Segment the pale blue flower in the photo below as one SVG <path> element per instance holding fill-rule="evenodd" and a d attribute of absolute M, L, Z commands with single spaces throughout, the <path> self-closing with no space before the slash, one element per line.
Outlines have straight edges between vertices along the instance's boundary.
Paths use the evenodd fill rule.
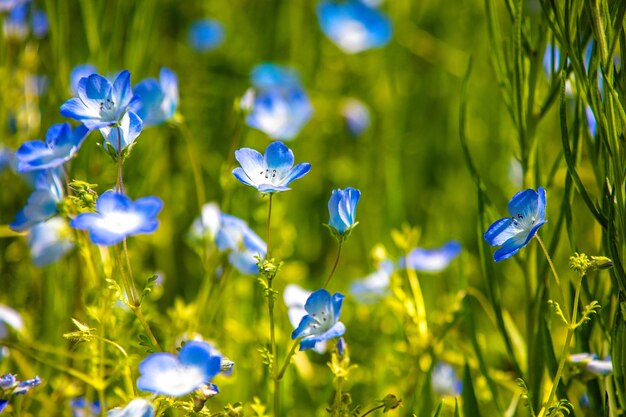
<path fill-rule="evenodd" d="M 11 11 L 12 10 L 16 7 L 24 3 L 29 0 L 0 0 L 0 13 L 3 12 Z"/>
<path fill-rule="evenodd" d="M 165 67 L 160 70 L 160 74 L 159 81 L 153 78 L 149 78 L 142 81 L 134 87 L 134 92 L 140 99 L 133 104 L 132 110 L 141 118 L 144 127 L 156 125 L 169 121 L 174 115 L 177 109 L 179 102 L 178 81 L 174 72 Z"/>
<path fill-rule="evenodd" d="M 361 195 L 360 190 L 350 187 L 349 187 L 344 190 L 340 189 L 334 189 L 328 202 L 329 218 L 329 226 L 333 228 L 339 235 L 344 235 L 350 231 L 356 224 L 356 208 Z"/>
<path fill-rule="evenodd" d="M 591 137 L 595 137 L 596 136 L 597 128 L 597 124 L 595 116 L 590 106 L 586 105 L 585 108 L 585 112 L 587 124 Z"/>
<path fill-rule="evenodd" d="M 370 113 L 368 107 L 362 102 L 356 99 L 351 98 L 344 101 L 341 106 L 341 113 L 345 121 L 348 130 L 353 136 L 357 137 L 363 134 L 370 126 Z"/>
<path fill-rule="evenodd" d="M 37 38 L 42 38 L 46 36 L 49 30 L 49 23 L 47 15 L 44 11 L 36 9 L 32 10 L 31 20 L 33 35 Z"/>
<path fill-rule="evenodd" d="M 85 397 L 78 397 L 70 400 L 70 405 L 72 412 L 72 417 L 98 417 L 101 412 L 101 406 L 99 401 L 95 400 L 92 402 L 88 402 Z"/>
<path fill-rule="evenodd" d="M 19 382 L 17 385 L 13 390 L 13 394 L 15 395 L 19 395 L 24 394 L 31 390 L 31 389 L 36 387 L 40 385 L 42 382 L 38 375 L 33 378 L 28 380 L 27 380 Z"/>
<path fill-rule="evenodd" d="M 23 320 L 20 314 L 15 310 L 9 307 L 4 305 L 0 305 L 0 339 L 6 338 L 9 334 L 9 327 L 16 331 L 22 330 L 24 326 Z M 2 382 L 0 379 L 0 388 L 2 388 Z"/>
<path fill-rule="evenodd" d="M 434 392 L 438 395 L 442 395 L 457 396 L 461 394 L 462 387 L 462 383 L 457 376 L 454 368 L 447 363 L 443 362 L 437 363 L 432 371 L 431 378 L 431 384 Z"/>
<path fill-rule="evenodd" d="M 167 353 L 154 353 L 143 360 L 139 366 L 140 376 L 137 382 L 137 387 L 141 390 L 174 397 L 180 397 L 188 394 L 208 384 L 221 370 L 221 355 L 211 346 L 207 342 L 191 341 L 183 346 L 177 356 Z"/>
<path fill-rule="evenodd" d="M 325 35 L 346 53 L 353 54 L 377 47 L 382 47 L 388 43 L 392 35 L 392 24 L 388 17 L 378 10 L 367 5 L 357 0 L 350 0 L 345 2 L 322 1 L 317 8 L 317 12 L 321 28 Z"/>
<path fill-rule="evenodd" d="M 605 376 L 613 372 L 612 358 L 608 357 L 603 360 L 597 359 L 593 359 L 586 363 L 586 370 L 596 375 L 601 376 Z"/>
<path fill-rule="evenodd" d="M 461 244 L 455 241 L 450 241 L 440 248 L 430 249 L 416 248 L 410 251 L 406 258 L 401 261 L 402 267 L 407 267 L 419 271 L 437 273 L 448 267 L 448 265 L 461 253 Z"/>
<path fill-rule="evenodd" d="M 34 140 L 23 143 L 17 151 L 15 155 L 17 159 L 18 163 L 17 167 L 19 172 L 45 169 L 58 167 L 74 157 L 89 132 L 87 128 L 83 125 L 79 126 L 73 131 L 69 123 L 51 125 L 46 134 L 45 142 L 40 140 Z"/>
<path fill-rule="evenodd" d="M 82 78 L 86 78 L 98 72 L 96 67 L 90 64 L 82 64 L 84 65 L 79 65 L 73 68 L 70 74 L 70 88 L 73 95 L 78 95 L 78 89 L 79 83 Z"/>
<path fill-rule="evenodd" d="M 494 253 L 494 260 L 497 262 L 509 258 L 515 254 L 533 238 L 539 228 L 548 221 L 545 220 L 546 210 L 546 194 L 543 188 L 539 186 L 538 191 L 530 189 L 519 192 L 510 200 L 508 207 L 511 217 L 503 218 L 491 224 L 484 236 L 485 240 L 492 246 L 503 246 Z"/>
<path fill-rule="evenodd" d="M 112 146 L 116 153 L 121 149 L 123 150 L 134 143 L 135 140 L 142 131 L 142 120 L 133 112 L 127 112 L 122 118 L 118 126 L 106 126 L 99 129 L 106 143 Z"/>
<path fill-rule="evenodd" d="M 9 225 L 12 230 L 20 232 L 25 231 L 31 228 L 36 224 L 46 220 L 58 213 L 58 204 L 61 200 L 63 196 L 63 187 L 60 179 L 54 170 L 38 171 L 35 177 L 35 190 L 29 197 L 26 205 L 16 216 L 14 221 Z"/>
<path fill-rule="evenodd" d="M 3 31 L 5 38 L 10 39 L 22 40 L 27 37 L 29 30 L 28 21 L 27 21 L 29 12 L 30 2 L 24 2 L 13 7 L 10 11 L 8 15 L 3 18 Z"/>
<path fill-rule="evenodd" d="M 283 291 L 283 299 L 288 311 L 288 315 L 290 322 L 294 329 L 298 328 L 299 324 L 303 317 L 307 315 L 307 311 L 305 309 L 305 305 L 312 292 L 305 289 L 295 284 L 288 284 Z M 327 348 L 327 341 L 323 340 L 315 343 L 313 350 L 321 354 L 326 352 Z"/>
<path fill-rule="evenodd" d="M 154 417 L 154 409 L 151 403 L 144 399 L 135 399 L 130 402 L 123 408 L 115 408 L 107 412 L 107 417 Z"/>
<path fill-rule="evenodd" d="M 224 39 L 224 29 L 221 23 L 212 19 L 202 19 L 194 22 L 189 30 L 188 39 L 190 44 L 193 49 L 199 52 L 205 52 L 215 49 L 220 46 Z"/>
<path fill-rule="evenodd" d="M 304 308 L 308 314 L 303 317 L 298 326 L 292 333 L 292 339 L 300 339 L 300 350 L 305 350 L 314 348 L 318 342 L 340 337 L 345 333 L 345 325 L 339 321 L 339 318 L 344 297 L 341 293 L 336 293 L 332 295 L 323 288 L 312 293 L 306 301 Z"/>
<path fill-rule="evenodd" d="M 71 250 L 74 246 L 71 236 L 71 230 L 66 220 L 61 217 L 54 217 L 50 219 L 36 224 L 30 229 L 27 239 L 30 250 L 32 261 L 35 266 L 42 267 L 55 262 Z"/>
<path fill-rule="evenodd" d="M 156 217 L 163 205 L 162 201 L 158 198 L 153 196 L 140 198 L 133 202 L 130 198 L 114 191 L 107 191 L 101 195 L 96 202 L 96 213 L 81 213 L 71 221 L 71 226 L 77 229 L 88 230 L 93 243 L 100 245 L 113 245 L 122 241 L 128 236 L 154 232 L 160 223 Z"/>
<path fill-rule="evenodd" d="M 310 169 L 310 163 L 300 163 L 294 166 L 294 156 L 292 151 L 280 141 L 273 142 L 267 147 L 264 156 L 257 151 L 249 148 L 241 148 L 235 152 L 235 157 L 241 166 L 234 169 L 233 174 L 239 181 L 247 185 L 254 187 L 262 193 L 271 193 L 289 190 L 288 185 L 293 181 L 302 177 L 308 173 Z"/>
<path fill-rule="evenodd" d="M 364 278 L 359 280 L 353 281 L 350 287 L 350 292 L 359 302 L 368 303 L 374 302 L 388 293 L 389 289 L 389 284 L 391 276 L 394 270 L 394 264 L 389 260 L 385 260 L 380 263 L 377 270 Z"/>

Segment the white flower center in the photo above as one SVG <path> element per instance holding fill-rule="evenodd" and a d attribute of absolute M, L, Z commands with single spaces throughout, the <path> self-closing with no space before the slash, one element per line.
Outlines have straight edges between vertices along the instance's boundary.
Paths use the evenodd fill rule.
<path fill-rule="evenodd" d="M 131 232 L 137 229 L 142 224 L 142 217 L 136 213 L 119 211 L 114 211 L 105 214 L 101 217 L 99 224 L 100 227 L 113 233 L 119 234 L 123 234 Z"/>

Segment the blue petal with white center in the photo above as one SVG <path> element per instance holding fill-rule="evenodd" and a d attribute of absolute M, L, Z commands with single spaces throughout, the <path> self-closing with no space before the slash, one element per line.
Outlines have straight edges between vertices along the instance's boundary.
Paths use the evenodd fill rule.
<path fill-rule="evenodd" d="M 142 131 L 142 120 L 133 112 L 126 112 L 117 126 L 108 126 L 100 128 L 100 130 L 105 142 L 112 146 L 116 152 L 123 150 L 134 143 L 135 140 Z"/>
<path fill-rule="evenodd" d="M 388 17 L 375 8 L 369 6 L 358 0 L 352 0 L 340 3 L 332 1 L 324 1 L 319 4 L 317 12 L 321 28 L 325 35 L 346 53 L 353 54 L 377 47 L 382 47 L 390 41 L 392 34 L 392 24 Z"/>
<path fill-rule="evenodd" d="M 61 200 L 63 195 L 61 181 L 55 170 L 47 170 L 43 171 L 38 171 L 35 177 L 35 191 L 30 195 L 26 205 L 16 216 L 14 221 L 9 226 L 12 230 L 20 232 L 28 230 L 38 223 L 45 221 L 58 213 L 58 204 Z"/>
<path fill-rule="evenodd" d="M 244 274 L 258 274 L 257 257 L 264 259 L 266 255 L 267 247 L 266 243 L 253 231 L 249 227 L 246 222 L 234 216 L 222 213 L 220 217 L 220 226 L 216 236 L 216 244 L 220 250 L 229 252 L 228 258 L 230 263 L 240 272 Z"/>
<path fill-rule="evenodd" d="M 235 151 L 235 157 L 241 166 L 234 169 L 233 174 L 240 182 L 253 187 L 263 193 L 271 193 L 289 190 L 288 185 L 293 181 L 306 175 L 310 169 L 310 163 L 303 163 L 293 166 L 294 159 L 293 152 L 281 142 L 276 141 L 270 144 L 266 149 L 264 157 L 255 150 L 248 148 L 243 148 Z"/>
<path fill-rule="evenodd" d="M 283 294 L 283 300 L 288 309 L 288 315 L 290 322 L 294 328 L 298 327 L 302 318 L 307 315 L 307 313 L 304 306 L 311 295 L 313 293 L 295 284 L 290 284 L 285 287 Z M 326 352 L 327 348 L 327 344 L 325 340 L 316 343 L 313 350 L 321 354 Z"/>
<path fill-rule="evenodd" d="M 52 168 L 62 165 L 73 157 L 78 151 L 81 145 L 89 132 L 87 128 L 83 125 L 79 126 L 73 131 L 68 122 L 61 124 L 56 124 L 50 127 L 47 132 L 45 141 L 35 140 L 26 142 L 22 144 L 15 154 L 18 162 L 18 171 L 22 172 Z"/>
<path fill-rule="evenodd" d="M 299 325 L 292 333 L 292 339 L 296 339 L 301 338 L 300 343 L 300 350 L 313 349 L 318 342 L 342 336 L 345 332 L 345 325 L 339 321 L 338 322 L 344 297 L 341 293 L 336 293 L 332 295 L 324 289 L 321 289 L 312 293 L 306 301 L 304 308 L 308 314 L 302 317 Z"/>
<path fill-rule="evenodd" d="M 142 81 L 134 87 L 134 93 L 140 98 L 134 104 L 131 110 L 135 112 L 143 122 L 143 126 L 147 127 L 161 124 L 171 119 L 174 115 L 178 106 L 179 101 L 178 82 L 176 75 L 170 70 L 166 68 L 162 68 L 160 72 L 160 79 L 149 78 Z"/>
<path fill-rule="evenodd" d="M 455 241 L 449 241 L 442 248 L 429 249 L 415 248 L 407 255 L 406 259 L 402 259 L 401 264 L 402 267 L 407 267 L 419 271 L 437 273 L 448 267 L 448 265 L 461 253 L 461 244 Z"/>
<path fill-rule="evenodd" d="M 144 399 L 135 399 L 130 402 L 123 408 L 116 408 L 111 410 L 107 412 L 107 417 L 154 417 L 154 409 L 151 403 Z"/>
<path fill-rule="evenodd" d="M 188 394 L 210 383 L 211 379 L 221 371 L 221 356 L 218 351 L 205 342 L 197 341 L 190 341 L 182 348 L 177 356 L 167 353 L 156 353 L 152 354 L 142 361 L 139 368 L 141 375 L 137 381 L 137 385 L 140 390 L 175 397 L 180 397 Z"/>
<path fill-rule="evenodd" d="M 109 246 L 120 242 L 125 238 L 132 235 L 151 233 L 155 231 L 159 224 L 157 216 L 161 209 L 163 204 L 159 198 L 151 196 L 141 198 L 133 202 L 130 198 L 114 191 L 107 191 L 100 196 L 96 202 L 96 213 L 81 213 L 72 220 L 70 224 L 75 229 L 88 230 L 92 243 Z"/>
<path fill-rule="evenodd" d="M 446 396 L 457 396 L 461 394 L 462 387 L 462 383 L 458 377 L 454 368 L 449 364 L 444 362 L 440 362 L 435 365 L 431 375 L 431 383 L 433 390 L 437 395 Z"/>
<path fill-rule="evenodd" d="M 496 221 L 489 227 L 484 236 L 485 240 L 492 246 L 503 246 L 494 253 L 494 260 L 497 262 L 509 258 L 515 254 L 533 238 L 538 230 L 548 220 L 545 220 L 546 200 L 546 194 L 543 188 L 539 187 L 537 191 L 530 189 L 519 192 L 513 197 L 509 203 L 509 210 L 511 217 L 501 219 Z"/>
<path fill-rule="evenodd" d="M 389 284 L 391 276 L 394 270 L 394 266 L 393 262 L 389 260 L 385 260 L 380 263 L 377 270 L 364 278 L 359 280 L 353 281 L 350 287 L 350 293 L 360 302 L 367 303 L 371 303 L 376 301 L 387 294 L 389 291 Z"/>
<path fill-rule="evenodd" d="M 57 261 L 67 253 L 74 247 L 74 243 L 71 238 L 71 230 L 66 220 L 61 217 L 53 217 L 53 218 L 35 225 L 31 228 L 27 239 L 33 264 L 38 267 L 42 267 L 48 265 Z"/>
<path fill-rule="evenodd" d="M 89 76 L 97 73 L 97 68 L 90 64 L 77 65 L 79 66 L 74 67 L 70 73 L 70 89 L 73 95 L 78 95 L 78 88 L 80 80 Z"/>
<path fill-rule="evenodd" d="M 361 195 L 360 190 L 350 187 L 349 187 L 344 190 L 340 189 L 333 190 L 330 198 L 328 202 L 329 218 L 329 225 L 336 230 L 338 234 L 343 235 L 349 231 L 355 226 L 356 214 L 356 208 Z"/>
<path fill-rule="evenodd" d="M 189 30 L 188 39 L 190 44 L 193 49 L 199 52 L 206 52 L 215 49 L 222 44 L 224 37 L 224 29 L 221 23 L 212 19 L 202 19 L 193 23 Z"/>

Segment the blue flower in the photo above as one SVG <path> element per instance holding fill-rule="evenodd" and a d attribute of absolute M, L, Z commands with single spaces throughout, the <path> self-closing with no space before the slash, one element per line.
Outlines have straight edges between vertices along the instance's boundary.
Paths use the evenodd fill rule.
<path fill-rule="evenodd" d="M 9 226 L 12 230 L 20 232 L 25 231 L 31 228 L 36 224 L 46 220 L 58 213 L 58 204 L 61 200 L 63 195 L 62 186 L 60 179 L 54 170 L 39 171 L 35 177 L 35 191 L 30 195 L 26 205 L 16 216 L 14 221 Z"/>
<path fill-rule="evenodd" d="M 561 62 L 561 54 L 560 49 L 552 44 L 548 44 L 545 49 L 542 63 L 545 73 L 550 79 L 554 73 L 558 73 L 560 70 Z"/>
<path fill-rule="evenodd" d="M 86 78 L 93 74 L 97 74 L 97 68 L 90 64 L 82 64 L 84 65 L 79 65 L 73 68 L 70 74 L 70 87 L 71 91 L 74 95 L 78 95 L 78 89 L 79 83 L 82 78 Z"/>
<path fill-rule="evenodd" d="M 439 272 L 446 268 L 461 252 L 461 245 L 455 241 L 449 241 L 442 248 L 430 249 L 415 248 L 407 255 L 406 260 L 402 258 L 401 266 L 424 272 Z"/>
<path fill-rule="evenodd" d="M 18 331 L 22 329 L 24 325 L 23 321 L 19 313 L 15 310 L 7 306 L 0 305 L 0 339 L 6 338 L 9 333 L 8 326 L 16 331 Z M 0 378 L 0 388 L 3 388 L 3 383 L 4 379 Z"/>
<path fill-rule="evenodd" d="M 42 38 L 46 36 L 49 30 L 49 23 L 47 15 L 44 11 L 36 9 L 32 11 L 31 21 L 32 25 L 33 35 L 37 38 Z"/>
<path fill-rule="evenodd" d="M 77 97 L 68 100 L 61 107 L 61 115 L 83 122 L 91 130 L 109 126 L 115 126 L 120 124 L 123 117 L 136 99 L 133 95 L 130 82 L 130 73 L 126 70 L 119 73 L 112 84 L 107 78 L 97 74 L 92 74 L 81 79 L 78 84 Z"/>
<path fill-rule="evenodd" d="M 307 311 L 305 309 L 305 305 L 312 292 L 305 289 L 295 284 L 288 284 L 283 291 L 283 300 L 288 310 L 288 317 L 294 329 L 298 328 L 298 326 L 303 317 L 307 315 Z M 316 342 L 313 348 L 314 351 L 321 354 L 325 353 L 327 349 L 327 344 L 326 340 L 321 340 L 323 341 Z"/>
<path fill-rule="evenodd" d="M 195 21 L 190 28 L 188 35 L 188 39 L 190 44 L 193 49 L 199 52 L 203 52 L 212 50 L 218 47 L 223 42 L 224 36 L 224 28 L 218 21 L 210 19 L 204 19 Z"/>
<path fill-rule="evenodd" d="M 135 140 L 141 132 L 142 128 L 142 120 L 133 112 L 127 112 L 122 118 L 118 126 L 108 126 L 100 128 L 100 131 L 106 142 L 109 145 L 118 153 L 120 148 L 123 149 L 133 144 Z M 121 138 L 118 136 L 121 132 Z"/>
<path fill-rule="evenodd" d="M 0 0 L 0 13 L 3 12 L 11 11 L 12 10 L 16 7 L 26 2 L 26 0 Z"/>
<path fill-rule="evenodd" d="M 15 395 L 19 395 L 24 394 L 31 390 L 31 389 L 36 387 L 40 385 L 42 381 L 41 380 L 38 376 L 35 376 L 34 378 L 27 380 L 19 382 L 15 388 L 14 387 L 13 394 Z"/>
<path fill-rule="evenodd" d="M 1 376 L 0 377 L 0 389 L 4 391 L 16 387 L 18 382 L 14 374 L 6 374 Z"/>
<path fill-rule="evenodd" d="M 372 48 L 381 47 L 387 44 L 391 38 L 392 32 L 392 25 L 389 19 L 381 12 L 357 0 L 351 0 L 344 3 L 338 3 L 331 1 L 324 1 L 319 4 L 317 12 L 321 28 L 325 35 L 346 53 L 353 54 Z"/>
<path fill-rule="evenodd" d="M 264 156 L 257 151 L 249 148 L 241 148 L 235 152 L 235 157 L 241 166 L 236 168 L 232 171 L 234 176 L 241 182 L 247 185 L 254 187 L 262 193 L 271 193 L 289 190 L 288 185 L 293 181 L 302 177 L 308 173 L 311 167 L 309 163 L 300 163 L 294 166 L 294 156 L 292 151 L 281 142 L 273 142 L 266 148 Z"/>
<path fill-rule="evenodd" d="M 57 167 L 63 164 L 69 160 L 75 155 L 88 133 L 88 129 L 82 125 L 76 128 L 73 133 L 69 123 L 51 125 L 47 132 L 45 142 L 40 140 L 35 140 L 26 142 L 20 146 L 16 153 L 16 157 L 18 161 L 18 171 L 21 172 L 45 169 Z"/>
<path fill-rule="evenodd" d="M 69 225 L 65 219 L 61 217 L 54 217 L 46 221 L 38 223 L 30 229 L 27 240 L 30 248 L 31 256 L 34 266 L 41 267 L 55 262 L 72 249 L 74 246 L 71 236 Z"/>
<path fill-rule="evenodd" d="M 88 230 L 93 243 L 100 245 L 113 245 L 120 242 L 128 236 L 154 232 L 160 223 L 156 217 L 162 207 L 163 203 L 159 198 L 151 196 L 138 199 L 134 202 L 125 195 L 112 191 L 107 191 L 100 196 L 96 202 L 96 213 L 81 213 L 72 220 L 70 225 L 77 229 Z"/>
<path fill-rule="evenodd" d="M 341 109 L 341 113 L 344 119 L 349 132 L 355 137 L 357 137 L 364 133 L 370 127 L 370 113 L 368 107 L 361 101 L 354 99 L 347 99 L 342 104 Z"/>
<path fill-rule="evenodd" d="M 107 412 L 107 417 L 153 417 L 155 412 L 151 403 L 144 399 L 135 399 L 130 402 L 123 408 L 115 408 Z"/>
<path fill-rule="evenodd" d="M 8 400 L 4 399 L 0 399 L 0 413 L 6 408 L 8 404 Z"/>
<path fill-rule="evenodd" d="M 300 350 L 313 349 L 318 342 L 342 336 L 345 332 L 345 326 L 342 322 L 338 321 L 340 314 L 344 295 L 337 293 L 332 295 L 323 288 L 312 293 L 306 301 L 304 308 L 308 314 L 302 317 L 299 326 L 292 332 L 291 339 L 296 339 L 301 338 L 300 343 Z"/>
<path fill-rule="evenodd" d="M 349 187 L 344 190 L 340 189 L 333 190 L 330 198 L 328 202 L 329 216 L 330 217 L 329 224 L 339 235 L 344 235 L 350 231 L 359 222 L 355 222 L 356 212 L 356 207 L 361 195 L 360 191 L 351 187 Z"/>
<path fill-rule="evenodd" d="M 253 85 L 253 93 L 246 93 L 247 101 L 252 101 L 243 107 L 249 107 L 250 112 L 246 118 L 246 122 L 249 126 L 261 130 L 273 139 L 288 140 L 294 138 L 310 118 L 312 114 L 312 107 L 306 93 L 301 86 L 297 74 L 288 68 L 269 63 L 265 63 L 256 66 L 253 70 L 251 77 Z"/>
<path fill-rule="evenodd" d="M 597 124 L 595 116 L 590 106 L 586 105 L 585 108 L 585 112 L 587 123 L 591 137 L 595 137 L 597 130 Z"/>
<path fill-rule="evenodd" d="M 497 262 L 510 257 L 516 253 L 534 237 L 538 229 L 545 223 L 546 197 L 545 190 L 540 186 L 537 191 L 530 189 L 519 192 L 513 196 L 508 205 L 508 209 L 511 217 L 503 218 L 493 223 L 488 229 L 484 236 L 485 240 L 492 246 L 503 246 L 494 253 L 494 260 Z"/>
<path fill-rule="evenodd" d="M 613 368 L 612 361 L 610 357 L 608 357 L 603 360 L 597 359 L 593 359 L 589 361 L 586 365 L 586 370 L 596 375 L 601 376 L 605 376 L 613 372 Z"/>
<path fill-rule="evenodd" d="M 88 402 L 85 397 L 78 397 L 70 400 L 70 405 L 72 412 L 72 417 L 96 417 L 100 415 L 101 411 L 101 406 L 99 401 L 95 400 L 92 402 Z"/>
<path fill-rule="evenodd" d="M 180 397 L 190 393 L 210 383 L 211 379 L 221 372 L 221 356 L 209 343 L 198 341 L 190 341 L 184 345 L 177 356 L 167 353 L 156 353 L 152 354 L 142 361 L 139 368 L 141 375 L 137 381 L 137 387 L 141 390 L 174 397 Z"/>
<path fill-rule="evenodd" d="M 142 81 L 134 87 L 134 92 L 139 98 L 131 109 L 142 119 L 144 127 L 161 124 L 171 119 L 174 115 L 178 106 L 179 101 L 178 82 L 176 75 L 170 70 L 164 67 L 160 71 L 160 79 L 149 78 Z"/>
<path fill-rule="evenodd" d="M 353 282 L 350 287 L 350 293 L 357 298 L 358 301 L 366 303 L 370 303 L 375 301 L 386 294 L 389 289 L 389 284 L 391 276 L 394 270 L 394 263 L 388 260 L 385 260 L 380 263 L 377 270 L 364 278 Z"/>
<path fill-rule="evenodd" d="M 435 365 L 431 375 L 431 382 L 434 392 L 438 395 L 442 395 L 457 396 L 461 394 L 462 387 L 462 383 L 457 376 L 454 368 L 446 362 L 440 362 Z"/>

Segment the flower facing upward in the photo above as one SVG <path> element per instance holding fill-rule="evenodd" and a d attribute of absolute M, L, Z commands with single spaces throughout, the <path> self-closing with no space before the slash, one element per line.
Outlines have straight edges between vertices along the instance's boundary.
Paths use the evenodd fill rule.
<path fill-rule="evenodd" d="M 254 187 L 262 193 L 271 193 L 289 190 L 288 185 L 293 181 L 302 177 L 308 173 L 310 169 L 310 163 L 300 163 L 294 166 L 294 156 L 292 151 L 281 142 L 272 142 L 267 148 L 263 156 L 258 151 L 248 148 L 243 148 L 235 151 L 235 157 L 241 166 L 234 169 L 233 174 L 239 181 L 247 185 Z"/>
<path fill-rule="evenodd" d="M 152 354 L 142 361 L 138 368 L 141 374 L 137 381 L 137 385 L 140 390 L 175 397 L 184 396 L 210 383 L 211 379 L 221 372 L 221 363 L 222 357 L 217 350 L 207 343 L 199 341 L 190 341 L 184 345 L 177 356 L 161 352 Z"/>
<path fill-rule="evenodd" d="M 302 338 L 300 342 L 300 350 L 313 349 L 318 342 L 342 336 L 345 332 L 345 326 L 342 322 L 338 321 L 340 314 L 344 295 L 337 293 L 332 295 L 323 288 L 312 293 L 306 301 L 304 308 L 308 314 L 302 317 L 299 325 L 292 333 L 292 339 Z"/>
<path fill-rule="evenodd" d="M 349 232 L 356 224 L 355 220 L 356 214 L 356 207 L 360 198 L 361 194 L 359 190 L 351 187 L 349 187 L 344 190 L 340 189 L 333 190 L 330 198 L 328 202 L 329 216 L 330 217 L 329 224 L 339 235 L 343 235 Z"/>
<path fill-rule="evenodd" d="M 548 220 L 545 220 L 546 200 L 546 194 L 543 188 L 539 186 L 538 191 L 530 189 L 519 192 L 513 196 L 508 205 L 508 209 L 511 216 L 496 221 L 489 227 L 484 236 L 485 240 L 492 246 L 503 246 L 494 253 L 494 260 L 497 262 L 510 257 L 516 253 L 534 237 L 537 231 Z"/>
<path fill-rule="evenodd" d="M 160 223 L 156 218 L 164 203 L 158 198 L 153 196 L 141 198 L 133 202 L 129 197 L 113 191 L 107 191 L 100 196 L 96 202 L 96 213 L 81 213 L 72 220 L 70 225 L 77 229 L 88 230 L 93 243 L 100 245 L 112 245 L 120 242 L 128 236 L 145 233 L 153 233 Z"/>

